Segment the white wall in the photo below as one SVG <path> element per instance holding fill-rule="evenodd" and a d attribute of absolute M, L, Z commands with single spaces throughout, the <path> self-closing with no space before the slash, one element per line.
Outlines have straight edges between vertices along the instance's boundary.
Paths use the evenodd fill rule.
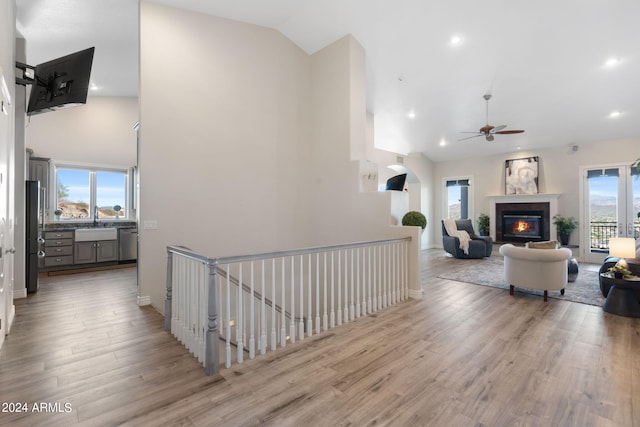
<path fill-rule="evenodd" d="M 129 167 L 136 164 L 136 134 L 132 127 L 139 119 L 138 97 L 103 97 L 89 96 L 85 105 L 29 116 L 26 129 L 27 147 L 32 149 L 36 157 L 52 158 L 58 160 L 92 163 Z"/>
<path fill-rule="evenodd" d="M 180 244 L 210 256 L 234 255 L 397 236 L 399 231 L 389 228 L 389 199 L 382 193 L 359 193 L 358 164 L 350 158 L 363 150 L 351 147 L 365 139 L 364 53 L 353 37 L 346 37 L 310 57 L 280 33 L 271 29 L 167 7 L 143 1 L 141 7 L 141 131 L 140 136 L 141 216 L 139 272 L 141 294 L 162 312 L 165 289 L 165 261 L 167 244 Z M 158 229 L 144 229 L 144 222 L 157 220 Z"/>
<path fill-rule="evenodd" d="M 141 178 L 140 221 L 158 220 L 158 230 L 140 230 L 139 269 L 141 291 L 159 311 L 163 309 L 165 272 L 157 267 L 165 264 L 167 244 L 181 244 L 211 256 L 221 256 L 289 248 L 309 233 L 313 225 L 301 211 L 305 203 L 297 198 L 299 182 L 304 180 L 303 148 L 308 146 L 309 125 L 308 110 L 310 61 L 308 55 L 274 30 L 153 4 L 141 2 L 141 83 L 140 174 Z"/>
<path fill-rule="evenodd" d="M 4 341 L 5 335 L 9 330 L 15 310 L 13 303 L 13 281 L 15 257 L 10 252 L 14 249 L 15 199 L 15 185 L 16 181 L 14 139 L 15 114 L 15 2 L 10 0 L 0 0 L 0 74 L 4 80 L 7 93 L 0 95 L 4 112 L 0 112 L 0 249 L 1 253 L 0 262 L 0 348 Z"/>
<path fill-rule="evenodd" d="M 474 194 L 473 211 L 474 227 L 477 227 L 477 218 L 480 213 L 486 213 L 493 217 L 494 212 L 489 212 L 489 203 L 488 196 L 503 195 L 505 191 L 504 165 L 506 160 L 539 155 L 539 192 L 562 194 L 558 202 L 559 213 L 564 216 L 580 217 L 580 167 L 619 162 L 627 162 L 631 164 L 640 154 L 640 139 L 632 138 L 627 140 L 605 141 L 580 145 L 577 151 L 573 151 L 570 144 L 564 147 L 543 149 L 532 151 L 524 151 L 503 155 L 434 163 L 434 199 L 435 207 L 434 218 L 438 223 L 443 218 L 444 206 L 443 180 L 447 177 L 467 175 L 473 175 L 472 190 Z M 441 247 L 441 228 L 436 226 L 435 240 Z M 580 237 L 580 230 L 578 229 L 572 234 L 571 243 L 578 242 Z"/>

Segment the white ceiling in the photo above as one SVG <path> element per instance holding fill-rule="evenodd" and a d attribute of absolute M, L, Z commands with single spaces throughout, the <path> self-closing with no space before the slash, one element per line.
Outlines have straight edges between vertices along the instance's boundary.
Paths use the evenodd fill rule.
<path fill-rule="evenodd" d="M 347 34 L 353 34 L 367 52 L 368 110 L 375 115 L 376 146 L 401 153 L 419 152 L 436 161 L 511 152 L 553 146 L 566 146 L 640 136 L 640 0 L 541 0 L 534 2 L 494 0 L 450 0 L 446 1 L 402 0 L 155 0 L 154 2 L 275 28 L 310 54 Z M 137 0 L 18 0 L 18 29 L 28 41 L 28 61 L 33 65 L 95 44 L 93 80 L 102 89 L 93 95 L 137 95 Z M 486 124 L 484 93 L 492 93 L 489 109 L 489 124 L 508 125 L 507 129 L 525 129 L 525 134 L 499 135 L 490 143 L 479 137 L 463 142 L 456 141 Z M 604 66 L 611 57 L 619 60 L 618 66 Z M 463 38 L 456 46 L 449 42 L 455 34 Z M 608 116 L 613 110 L 622 113 L 616 119 Z M 416 118 L 407 117 L 412 110 Z"/>

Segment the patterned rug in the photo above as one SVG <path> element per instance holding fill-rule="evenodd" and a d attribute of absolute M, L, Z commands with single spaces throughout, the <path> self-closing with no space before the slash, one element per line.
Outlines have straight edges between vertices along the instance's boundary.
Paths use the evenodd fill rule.
<path fill-rule="evenodd" d="M 469 283 L 505 289 L 510 289 L 504 280 L 504 267 L 502 259 L 495 258 L 483 259 L 483 262 L 465 266 L 463 265 L 458 269 L 439 274 L 439 278 L 454 280 Z M 600 290 L 598 278 L 598 272 L 580 270 L 577 278 L 575 282 L 569 282 L 565 290 L 565 294 L 561 295 L 559 291 L 548 291 L 548 297 L 557 299 L 577 302 L 590 305 L 601 306 L 604 304 L 605 300 Z M 516 292 L 520 292 L 537 295 L 543 295 L 543 291 L 516 288 Z"/>

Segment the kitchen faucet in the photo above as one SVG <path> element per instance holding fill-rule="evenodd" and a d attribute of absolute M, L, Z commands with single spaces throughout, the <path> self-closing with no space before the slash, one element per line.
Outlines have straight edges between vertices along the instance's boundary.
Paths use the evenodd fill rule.
<path fill-rule="evenodd" d="M 96 204 L 94 207 L 94 219 L 93 224 L 95 228 L 97 226 L 98 214 L 98 207 Z"/>

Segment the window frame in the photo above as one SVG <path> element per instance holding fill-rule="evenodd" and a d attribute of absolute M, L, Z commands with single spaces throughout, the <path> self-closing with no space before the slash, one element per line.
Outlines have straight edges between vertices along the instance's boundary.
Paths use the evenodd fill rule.
<path fill-rule="evenodd" d="M 118 218 L 98 219 L 98 221 L 119 222 L 129 222 L 134 220 L 135 214 L 133 189 L 134 175 L 134 167 L 126 167 L 114 165 L 106 165 L 90 163 L 67 161 L 57 161 L 51 160 L 50 181 L 52 184 L 48 196 L 51 208 L 47 214 L 48 218 L 48 222 L 59 224 L 84 223 L 93 223 L 94 219 L 94 207 L 97 201 L 97 186 L 96 173 L 100 172 L 121 173 L 125 175 L 125 208 L 124 215 Z M 56 219 L 54 213 L 58 206 L 57 194 L 58 174 L 58 169 L 73 169 L 89 172 L 90 184 L 89 217 L 80 219 Z"/>
<path fill-rule="evenodd" d="M 462 176 L 456 176 L 446 177 L 442 178 L 442 184 L 441 188 L 443 189 L 442 198 L 443 201 L 442 218 L 449 218 L 448 192 L 448 188 L 447 181 L 466 181 L 468 189 L 467 196 L 468 218 L 474 220 L 474 209 L 475 205 L 474 198 L 474 175 L 464 175 Z"/>

